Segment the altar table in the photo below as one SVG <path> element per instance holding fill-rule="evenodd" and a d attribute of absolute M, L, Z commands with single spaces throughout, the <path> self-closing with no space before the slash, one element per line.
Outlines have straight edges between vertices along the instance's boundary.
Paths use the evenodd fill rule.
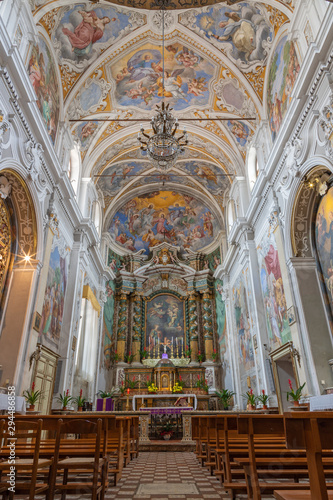
<path fill-rule="evenodd" d="M 20 396 L 16 396 L 15 399 L 15 411 L 25 413 L 26 409 L 26 401 L 24 397 Z M 5 413 L 8 409 L 8 404 L 9 406 L 8 399 L 8 394 L 0 394 L 0 411 Z"/>
<path fill-rule="evenodd" d="M 197 398 L 196 394 L 183 394 L 181 393 L 175 394 L 169 393 L 171 394 L 145 394 L 137 395 L 139 394 L 134 395 L 132 401 L 132 405 L 133 411 L 136 411 L 136 399 L 140 399 L 143 401 L 147 399 L 168 399 L 173 398 L 176 400 L 180 397 L 193 398 L 194 400 L 194 410 L 198 409 L 197 408 Z"/>

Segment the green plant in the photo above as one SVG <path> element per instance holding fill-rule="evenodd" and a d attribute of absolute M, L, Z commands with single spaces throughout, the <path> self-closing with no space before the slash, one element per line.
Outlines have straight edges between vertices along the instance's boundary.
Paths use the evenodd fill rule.
<path fill-rule="evenodd" d="M 200 364 L 204 359 L 204 356 L 199 349 L 197 356 L 197 360 Z"/>
<path fill-rule="evenodd" d="M 195 387 L 196 387 L 205 391 L 208 393 L 208 387 L 207 380 L 202 377 L 202 379 L 198 373 L 198 379 L 195 385 Z"/>
<path fill-rule="evenodd" d="M 33 382 L 31 387 L 31 391 L 27 390 L 26 389 L 23 393 L 23 395 L 27 402 L 28 403 L 31 405 L 35 405 L 38 401 L 38 400 L 42 398 L 42 392 L 38 390 L 37 391 L 33 390 L 35 389 L 35 383 Z"/>
<path fill-rule="evenodd" d="M 294 391 L 292 385 L 292 383 L 290 379 L 288 379 L 288 383 L 290 388 L 290 392 L 287 392 L 287 400 L 288 402 L 290 397 L 293 401 L 299 401 L 302 395 L 302 391 L 305 385 L 305 383 L 303 384 Z"/>
<path fill-rule="evenodd" d="M 74 398 L 73 399 L 73 400 L 77 405 L 78 408 L 82 407 L 85 402 L 86 402 L 86 398 L 82 397 L 82 392 L 83 392 L 81 388 L 79 396 Z"/>
<path fill-rule="evenodd" d="M 141 359 L 147 359 L 149 354 L 148 353 L 148 352 L 145 347 L 142 352 L 140 349 L 139 353 L 140 351 L 140 355 Z"/>
<path fill-rule="evenodd" d="M 119 388 L 119 390 L 122 396 L 125 394 L 126 388 L 124 384 L 124 380 L 123 382 L 122 380 L 121 385 Z"/>
<path fill-rule="evenodd" d="M 127 387 L 131 389 L 135 389 L 138 383 L 138 382 L 135 378 L 135 377 L 134 375 L 131 381 L 128 377 L 127 382 Z"/>
<path fill-rule="evenodd" d="M 161 432 L 161 436 L 168 434 L 172 435 L 173 433 L 173 425 L 171 421 L 168 421 L 163 424 Z"/>
<path fill-rule="evenodd" d="M 266 394 L 264 389 L 262 389 L 262 394 L 261 394 L 257 396 L 257 400 L 261 402 L 263 404 L 261 405 L 267 406 L 267 402 L 268 402 L 270 398 L 271 397 Z"/>
<path fill-rule="evenodd" d="M 216 362 L 218 355 L 216 348 L 214 348 L 212 354 L 212 359 L 215 363 Z"/>
<path fill-rule="evenodd" d="M 57 402 L 58 400 L 61 404 L 63 408 L 68 406 L 67 405 L 73 400 L 73 397 L 69 395 L 69 390 L 68 388 L 66 392 L 64 391 L 63 395 L 61 394 L 60 393 L 58 398 L 57 396 Z"/>
<path fill-rule="evenodd" d="M 223 389 L 220 391 L 216 391 L 215 394 L 220 400 L 224 409 L 227 409 L 229 405 L 231 400 L 235 394 L 234 392 L 227 389 Z"/>
<path fill-rule="evenodd" d="M 184 352 L 185 357 L 189 358 L 191 357 L 191 353 L 192 351 L 187 344 Z"/>
<path fill-rule="evenodd" d="M 116 350 L 112 353 L 111 354 L 111 360 L 112 362 L 116 362 L 116 364 L 119 360 L 119 356 Z"/>
<path fill-rule="evenodd" d="M 134 358 L 134 354 L 130 353 L 132 352 L 130 350 L 129 354 L 124 356 L 125 360 L 128 364 L 131 364 Z"/>
<path fill-rule="evenodd" d="M 247 401 L 247 404 L 253 406 L 257 405 L 256 404 L 257 398 L 258 397 L 254 395 L 253 390 L 251 387 L 243 396 Z"/>

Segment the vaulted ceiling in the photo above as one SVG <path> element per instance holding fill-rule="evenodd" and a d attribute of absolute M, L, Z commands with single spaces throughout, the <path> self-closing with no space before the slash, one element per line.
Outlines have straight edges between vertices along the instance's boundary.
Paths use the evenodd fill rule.
<path fill-rule="evenodd" d="M 135 232 L 130 218 L 146 212 L 154 199 L 154 221 L 167 207 L 158 206 L 156 192 L 165 193 L 172 206 L 183 203 L 183 212 L 192 210 L 192 225 L 184 223 L 181 239 L 195 235 L 194 228 L 205 233 L 202 243 L 196 245 L 195 249 L 209 248 L 223 226 L 224 208 L 235 175 L 244 175 L 247 147 L 260 121 L 267 118 L 266 99 L 268 80 L 268 67 L 274 48 L 286 31 L 293 12 L 290 1 L 224 2 L 218 4 L 205 0 L 205 6 L 197 8 L 199 0 L 173 0 L 164 14 L 164 62 L 170 79 L 168 92 L 164 100 L 171 105 L 181 127 L 186 126 L 190 143 L 171 172 L 163 175 L 155 170 L 142 152 L 137 137 L 141 120 L 151 118 L 162 99 L 161 79 L 162 71 L 162 12 L 158 10 L 159 0 L 128 0 L 92 2 L 79 2 L 34 0 L 33 14 L 40 32 L 39 54 L 44 52 L 44 65 L 48 56 L 58 61 L 57 80 L 61 80 L 59 112 L 61 120 L 69 120 L 73 139 L 79 143 L 84 177 L 93 177 L 103 205 L 105 230 L 110 230 L 119 247 L 129 252 L 140 249 L 134 242 L 142 240 L 143 226 Z M 127 244 L 122 243 L 118 236 L 127 231 Z M 172 236 L 169 230 L 171 242 L 180 244 L 179 236 Z M 196 119 L 183 123 L 183 117 Z M 214 221 L 213 225 L 208 224 L 207 217 Z M 127 209 L 132 199 L 133 209 Z"/>

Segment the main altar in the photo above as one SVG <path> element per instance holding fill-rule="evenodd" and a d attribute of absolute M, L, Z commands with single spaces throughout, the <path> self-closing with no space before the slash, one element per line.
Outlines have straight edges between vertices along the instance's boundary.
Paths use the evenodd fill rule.
<path fill-rule="evenodd" d="M 198 410 L 205 410 L 209 409 L 209 398 L 218 388 L 218 380 L 221 380 L 219 347 L 216 329 L 216 319 L 212 268 L 208 264 L 207 255 L 188 251 L 185 255 L 180 253 L 178 248 L 165 242 L 152 247 L 149 256 L 140 254 L 128 255 L 122 259 L 121 268 L 116 255 L 109 255 L 110 265 L 118 266 L 113 294 L 114 306 L 113 336 L 104 348 L 104 355 L 108 359 L 111 372 L 110 386 L 120 388 L 129 392 L 130 405 L 138 411 L 143 405 L 148 408 L 155 406 L 172 406 L 175 399 L 166 397 L 175 393 L 175 385 L 181 386 L 181 392 L 185 395 L 196 394 Z M 127 398 L 119 398 L 117 409 L 124 412 L 128 406 Z M 156 391 L 147 390 L 153 384 Z"/>

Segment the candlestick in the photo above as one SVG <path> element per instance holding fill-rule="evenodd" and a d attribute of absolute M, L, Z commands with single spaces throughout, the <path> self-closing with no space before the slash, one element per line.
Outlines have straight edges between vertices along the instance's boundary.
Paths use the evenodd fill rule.
<path fill-rule="evenodd" d="M 183 342 L 183 338 L 181 338 L 181 355 L 182 353 L 181 357 L 184 358 L 184 349 Z"/>
<path fill-rule="evenodd" d="M 130 407 L 129 398 L 130 389 L 128 387 L 127 391 L 126 404 L 126 411 L 129 411 Z"/>
<path fill-rule="evenodd" d="M 178 340 L 179 339 L 176 339 L 176 358 L 180 357 L 179 356 Z"/>

